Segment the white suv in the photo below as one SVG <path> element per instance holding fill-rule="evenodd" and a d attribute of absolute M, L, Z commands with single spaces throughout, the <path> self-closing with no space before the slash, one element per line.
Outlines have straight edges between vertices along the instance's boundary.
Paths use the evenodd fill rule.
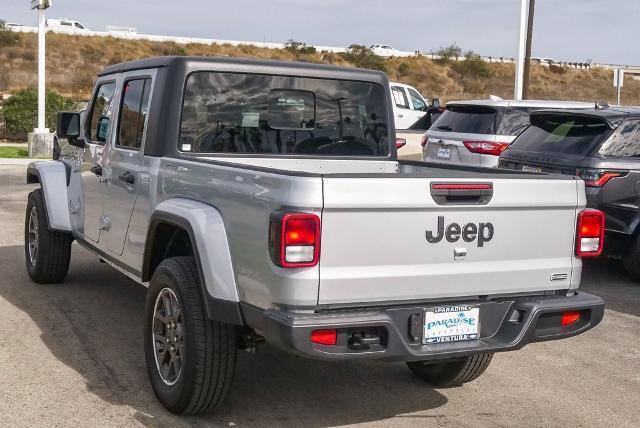
<path fill-rule="evenodd" d="M 521 100 L 494 99 L 457 101 L 447 103 L 446 110 L 425 133 L 423 152 L 423 161 L 450 164 L 461 164 L 471 166 L 496 167 L 501 153 L 529 123 L 529 113 L 534 110 L 547 109 L 570 109 L 593 108 L 594 103 L 561 101 Z"/>

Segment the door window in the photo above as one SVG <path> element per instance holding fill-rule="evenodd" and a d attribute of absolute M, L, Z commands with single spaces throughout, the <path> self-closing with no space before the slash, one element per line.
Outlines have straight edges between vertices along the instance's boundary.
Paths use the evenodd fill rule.
<path fill-rule="evenodd" d="M 148 108 L 150 85 L 151 81 L 148 79 L 138 79 L 126 81 L 123 90 L 122 103 L 119 115 L 119 128 L 116 146 L 124 148 L 137 150 L 141 147 Z"/>
<path fill-rule="evenodd" d="M 409 109 L 409 103 L 406 95 L 403 89 L 404 88 L 392 86 L 391 89 L 395 104 L 398 107 L 405 108 Z"/>
<path fill-rule="evenodd" d="M 89 122 L 89 132 L 87 133 L 91 142 L 105 143 L 109 133 L 113 108 L 113 104 L 115 89 L 115 82 L 110 82 L 99 85 L 91 109 L 91 113 Z"/>
<path fill-rule="evenodd" d="M 425 110 L 426 106 L 426 104 L 423 99 L 421 95 L 418 92 L 411 88 L 408 88 L 409 96 L 410 96 L 412 105 L 415 110 Z"/>

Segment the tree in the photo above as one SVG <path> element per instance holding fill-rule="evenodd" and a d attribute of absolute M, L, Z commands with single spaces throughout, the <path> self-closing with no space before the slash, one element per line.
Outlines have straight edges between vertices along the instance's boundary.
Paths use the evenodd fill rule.
<path fill-rule="evenodd" d="M 469 78 L 477 79 L 478 78 L 486 78 L 491 77 L 492 71 L 488 64 L 482 59 L 480 55 L 472 51 L 466 52 L 463 60 L 452 63 L 450 68 L 459 73 L 462 79 Z"/>
<path fill-rule="evenodd" d="M 462 56 L 462 49 L 455 43 L 445 47 L 440 47 L 435 53 L 439 58 L 435 61 L 442 64 L 448 64 L 453 59 L 457 59 Z"/>
<path fill-rule="evenodd" d="M 352 63 L 357 67 L 371 69 L 386 72 L 386 63 L 385 59 L 377 55 L 370 49 L 362 45 L 353 44 L 348 47 L 346 52 L 342 54 L 344 58 Z"/>
<path fill-rule="evenodd" d="M 8 28 L 5 21 L 0 20 L 0 49 L 8 47 L 15 45 L 19 42 L 19 35 Z"/>
<path fill-rule="evenodd" d="M 316 54 L 316 48 L 304 42 L 301 42 L 290 39 L 284 44 L 284 49 L 290 52 L 297 54 Z"/>
<path fill-rule="evenodd" d="M 2 112 L 9 133 L 15 135 L 24 135 L 32 131 L 37 124 L 37 92 L 35 88 L 30 88 L 20 91 L 14 95 L 5 102 Z M 56 119 L 58 111 L 67 111 L 76 109 L 76 104 L 72 99 L 63 96 L 49 89 L 46 94 L 45 111 L 45 118 L 46 126 L 53 131 L 56 127 Z"/>

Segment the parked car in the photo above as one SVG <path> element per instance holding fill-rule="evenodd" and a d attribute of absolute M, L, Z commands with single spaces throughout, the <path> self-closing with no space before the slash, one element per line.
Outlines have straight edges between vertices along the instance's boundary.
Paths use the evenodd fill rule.
<path fill-rule="evenodd" d="M 606 240 L 605 253 L 623 260 L 625 268 L 635 279 L 640 280 L 640 108 L 593 108 L 589 110 L 552 111 L 539 111 L 531 114 L 531 124 L 500 156 L 500 167 L 523 171 L 548 172 L 579 176 L 584 180 L 586 188 L 587 206 L 603 211 L 606 215 Z"/>
<path fill-rule="evenodd" d="M 423 97 L 417 89 L 409 85 L 396 82 L 390 82 L 391 93 L 394 102 L 393 107 L 395 126 L 396 129 L 409 129 L 419 120 L 425 115 L 429 105 L 427 99 Z"/>
<path fill-rule="evenodd" d="M 396 129 L 396 136 L 399 141 L 398 146 L 398 158 L 406 160 L 422 161 L 423 155 L 423 148 L 426 143 L 425 131 L 429 129 L 432 124 L 444 111 L 444 107 L 440 107 L 439 99 L 434 99 L 430 105 L 426 109 L 425 114 L 407 129 Z"/>
<path fill-rule="evenodd" d="M 437 162 L 451 165 L 456 164 L 487 167 L 496 167 L 498 163 L 498 156 L 528 124 L 529 112 L 541 109 L 593 108 L 593 103 L 525 100 L 524 101 L 504 100 L 497 98 L 486 100 L 460 101 L 448 102 L 444 112 L 425 134 L 427 138 L 423 151 L 423 161 L 428 162 Z"/>
<path fill-rule="evenodd" d="M 602 321 L 603 299 L 578 290 L 583 258 L 598 255 L 603 232 L 594 226 L 603 213 L 584 209 L 584 183 L 574 176 L 550 176 L 496 169 L 433 166 L 396 160 L 389 85 L 385 73 L 315 64 L 223 58 L 159 57 L 108 66 L 99 74 L 84 122 L 78 113 L 60 113 L 58 134 L 78 150 L 58 160 L 32 162 L 27 169 L 27 183 L 41 183 L 28 197 L 25 227 L 25 261 L 28 274 L 36 283 L 59 283 L 68 272 L 73 241 L 148 290 L 142 315 L 146 366 L 152 388 L 162 405 L 179 414 L 200 413 L 218 407 L 230 390 L 238 348 L 252 352 L 264 341 L 301 356 L 322 360 L 370 360 L 405 361 L 417 377 L 433 385 L 454 386 L 475 380 L 489 366 L 493 353 L 523 348 L 527 343 L 566 338 L 585 332 Z"/>
<path fill-rule="evenodd" d="M 375 44 L 370 46 L 370 50 L 375 54 L 379 56 L 386 57 L 399 56 L 402 52 L 388 45 L 380 44 Z"/>
<path fill-rule="evenodd" d="M 80 33 L 88 33 L 92 31 L 78 21 L 64 18 L 47 18 L 47 25 L 48 29 L 55 31 L 60 30 L 64 32 L 68 32 L 77 34 Z"/>

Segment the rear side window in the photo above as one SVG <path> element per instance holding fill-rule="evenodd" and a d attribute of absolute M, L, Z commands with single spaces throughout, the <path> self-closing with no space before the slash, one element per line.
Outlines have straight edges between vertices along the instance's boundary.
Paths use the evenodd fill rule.
<path fill-rule="evenodd" d="M 120 113 L 118 136 L 116 146 L 131 149 L 138 149 L 141 147 L 148 108 L 150 85 L 150 79 L 137 79 L 126 81 L 123 88 L 123 92 L 122 103 Z"/>
<path fill-rule="evenodd" d="M 373 83 L 281 76 L 210 72 L 196 72 L 189 76 L 186 85 L 183 104 L 179 150 L 183 152 L 204 153 L 284 154 L 362 156 L 387 156 L 390 148 L 387 126 L 387 113 L 384 87 Z"/>
<path fill-rule="evenodd" d="M 529 123 L 529 113 L 535 109 L 530 108 L 512 107 L 508 107 L 499 109 L 499 122 L 496 133 L 499 135 L 512 135 L 514 136 L 521 132 Z"/>
<path fill-rule="evenodd" d="M 602 144 L 598 151 L 598 155 L 603 156 L 628 157 L 633 157 L 640 156 L 640 120 L 627 120 L 622 123 L 615 131 L 607 141 Z"/>
<path fill-rule="evenodd" d="M 411 102 L 415 110 L 421 110 L 425 109 L 426 105 L 424 101 L 418 92 L 408 87 L 408 91 L 411 98 Z"/>
<path fill-rule="evenodd" d="M 444 113 L 440 116 L 430 129 L 441 131 L 464 133 L 487 134 L 496 134 L 496 120 L 497 112 L 495 108 L 482 106 L 449 105 L 446 109 Z"/>
<path fill-rule="evenodd" d="M 538 152 L 550 152 L 586 155 L 592 153 L 594 148 L 606 139 L 611 133 L 609 126 L 601 119 L 592 117 L 550 114 L 552 115 L 532 115 L 531 120 L 531 126 L 518 136 L 511 145 L 513 149 Z"/>
<path fill-rule="evenodd" d="M 392 93 L 394 100 L 394 102 L 397 107 L 406 108 L 410 108 L 409 106 L 409 102 L 403 88 L 399 87 L 391 87 Z"/>
<path fill-rule="evenodd" d="M 99 85 L 91 109 L 91 114 L 89 124 L 89 138 L 92 142 L 105 143 L 108 137 L 112 121 L 113 105 L 115 89 L 115 82 L 110 82 Z"/>

